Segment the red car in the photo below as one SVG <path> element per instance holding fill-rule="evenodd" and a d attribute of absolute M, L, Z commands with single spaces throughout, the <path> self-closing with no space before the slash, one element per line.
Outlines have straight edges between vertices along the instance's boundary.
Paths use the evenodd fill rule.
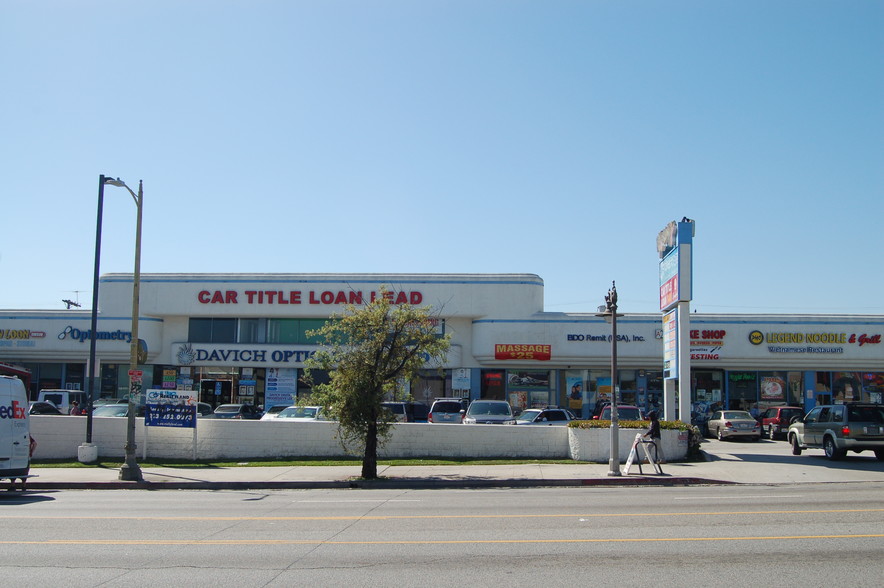
<path fill-rule="evenodd" d="M 769 408 L 759 417 L 762 427 L 762 433 L 772 440 L 779 438 L 786 438 L 789 426 L 794 417 L 803 417 L 804 411 L 801 407 L 791 406 L 778 406 Z"/>

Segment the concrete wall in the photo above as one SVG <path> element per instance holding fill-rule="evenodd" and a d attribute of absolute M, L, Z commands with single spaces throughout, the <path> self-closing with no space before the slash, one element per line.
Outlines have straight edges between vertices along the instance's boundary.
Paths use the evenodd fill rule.
<path fill-rule="evenodd" d="M 381 458 L 467 458 L 576 459 L 601 462 L 608 462 L 610 429 L 573 430 L 566 427 L 479 425 L 439 425 L 403 423 L 395 426 L 392 437 L 379 452 Z M 329 422 L 300 422 L 236 421 L 209 419 L 199 421 L 194 445 L 194 430 L 163 427 L 144 427 L 142 418 L 136 424 L 137 457 L 172 459 L 198 459 L 202 460 L 289 457 L 347 457 L 337 438 L 337 424 Z M 85 442 L 86 419 L 82 417 L 31 416 L 31 431 L 38 444 L 34 459 L 77 459 L 79 446 Z M 93 419 L 93 441 L 101 458 L 120 458 L 124 456 L 127 418 L 97 417 Z M 681 448 L 676 432 L 663 430 L 667 438 L 666 457 L 671 460 L 686 455 L 687 439 Z M 620 440 L 621 458 L 624 462 L 637 430 L 622 430 Z M 353 455 L 361 458 L 361 450 L 353 449 Z"/>

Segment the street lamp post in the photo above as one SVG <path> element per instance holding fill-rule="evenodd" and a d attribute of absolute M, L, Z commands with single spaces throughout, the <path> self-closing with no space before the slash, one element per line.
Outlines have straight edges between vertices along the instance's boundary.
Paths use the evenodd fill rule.
<path fill-rule="evenodd" d="M 140 289 L 140 270 L 143 194 L 142 182 L 140 180 L 137 195 L 122 181 L 118 178 L 114 180 L 107 180 L 108 184 L 125 188 L 132 195 L 137 210 L 135 256 L 133 279 L 132 321 L 131 330 L 128 407 L 127 420 L 127 439 L 125 447 L 125 463 L 120 467 L 119 480 L 134 481 L 141 481 L 142 475 L 140 468 L 136 461 L 135 422 L 136 405 L 133 400 L 134 394 L 141 380 L 137 373 L 139 350 L 138 325 Z"/>
<path fill-rule="evenodd" d="M 617 315 L 617 295 L 615 282 L 612 282 L 612 286 L 605 298 L 606 304 L 602 313 L 598 315 L 603 317 L 612 324 L 611 373 L 611 412 L 609 469 L 608 476 L 621 476 L 619 452 L 619 418 L 618 414 L 619 390 L 619 382 L 617 368 L 617 317 L 622 315 Z"/>
<path fill-rule="evenodd" d="M 104 187 L 106 183 L 110 183 L 113 179 L 104 175 L 100 175 L 98 193 L 97 220 L 92 298 L 90 344 L 87 379 L 86 445 L 92 445 L 93 421 L 92 413 L 94 398 L 95 380 L 97 376 L 96 362 L 97 318 L 98 306 L 100 255 L 103 207 Z"/>

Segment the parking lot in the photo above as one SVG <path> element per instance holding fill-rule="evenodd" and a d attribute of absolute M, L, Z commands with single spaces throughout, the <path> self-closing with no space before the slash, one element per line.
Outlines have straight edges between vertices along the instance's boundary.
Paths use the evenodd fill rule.
<path fill-rule="evenodd" d="M 792 455 L 790 444 L 786 440 L 737 441 L 719 441 L 715 439 L 706 439 L 701 447 L 710 460 L 697 466 L 697 470 L 702 470 L 703 477 L 751 483 L 834 482 L 884 481 L 884 462 L 878 461 L 873 452 L 849 453 L 844 459 L 837 461 L 828 460 L 821 449 L 806 450 L 799 456 Z M 691 463 L 680 466 L 672 465 L 668 470 L 676 467 L 680 470 L 691 469 Z"/>

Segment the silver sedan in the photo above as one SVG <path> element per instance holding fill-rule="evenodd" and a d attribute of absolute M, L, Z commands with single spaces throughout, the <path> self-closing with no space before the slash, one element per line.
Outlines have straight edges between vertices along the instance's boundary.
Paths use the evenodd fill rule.
<path fill-rule="evenodd" d="M 747 437 L 757 441 L 761 440 L 762 433 L 761 428 L 757 420 L 748 411 L 732 410 L 721 410 L 714 413 L 708 423 L 708 431 L 720 440 L 739 437 Z"/>

